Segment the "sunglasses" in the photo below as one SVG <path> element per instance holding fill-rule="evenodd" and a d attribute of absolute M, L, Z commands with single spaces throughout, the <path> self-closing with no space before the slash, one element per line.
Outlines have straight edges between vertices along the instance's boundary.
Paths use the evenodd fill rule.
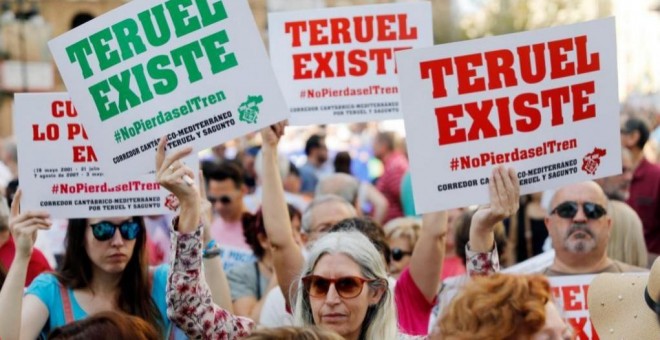
<path fill-rule="evenodd" d="M 552 210 L 551 215 L 556 213 L 559 217 L 566 218 L 573 218 L 577 215 L 579 208 L 578 202 L 568 201 L 560 204 Z M 599 204 L 590 202 L 584 202 L 582 206 L 584 213 L 587 219 L 591 219 L 596 220 L 607 214 L 607 212 L 605 208 Z"/>
<path fill-rule="evenodd" d="M 304 287 L 309 296 L 316 298 L 325 298 L 330 288 L 334 283 L 335 289 L 340 297 L 348 299 L 354 298 L 361 294 L 365 282 L 371 282 L 376 280 L 374 279 L 367 279 L 359 277 L 350 276 L 333 279 L 330 279 L 315 275 L 310 275 L 302 278 Z"/>
<path fill-rule="evenodd" d="M 103 221 L 90 225 L 92 229 L 93 235 L 98 241 L 105 241 L 109 240 L 113 238 L 117 229 L 119 229 L 121 235 L 124 240 L 135 240 L 140 232 L 140 226 L 136 221 L 129 220 L 122 223 L 118 225 L 108 221 Z"/>
<path fill-rule="evenodd" d="M 403 257 L 412 255 L 412 252 L 406 252 L 402 250 L 399 248 L 393 248 L 391 251 L 391 259 L 396 262 L 397 262 L 403 259 Z"/>
<path fill-rule="evenodd" d="M 217 202 L 219 202 L 223 204 L 224 205 L 230 204 L 232 201 L 231 197 L 230 197 L 226 195 L 222 195 L 224 196 L 216 197 L 209 196 L 207 197 L 208 201 L 212 204 L 214 204 Z"/>

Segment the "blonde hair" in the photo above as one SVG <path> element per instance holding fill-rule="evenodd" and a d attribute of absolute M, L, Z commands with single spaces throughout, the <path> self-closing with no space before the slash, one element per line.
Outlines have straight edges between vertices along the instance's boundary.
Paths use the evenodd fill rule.
<path fill-rule="evenodd" d="M 408 217 L 402 217 L 391 220 L 384 225 L 383 229 L 388 240 L 399 238 L 404 238 L 408 240 L 410 244 L 410 248 L 413 249 L 415 245 L 419 238 L 421 227 L 421 221 L 417 219 Z"/>
<path fill-rule="evenodd" d="M 617 260 L 632 265 L 646 268 L 648 264 L 648 257 L 646 244 L 644 238 L 642 221 L 634 210 L 624 202 L 614 201 L 610 201 L 608 212 L 612 220 L 612 226 L 607 249 L 607 255 L 612 259 Z"/>
<path fill-rule="evenodd" d="M 343 254 L 352 259 L 361 269 L 362 275 L 368 279 L 375 279 L 367 285 L 369 290 L 383 289 L 383 294 L 379 302 L 375 306 L 370 306 L 362 323 L 360 339 L 396 339 L 398 335 L 396 311 L 392 292 L 388 287 L 387 274 L 384 262 L 381 255 L 371 241 L 363 233 L 353 231 L 351 232 L 333 232 L 326 235 L 314 243 L 301 275 L 294 298 L 294 315 L 296 326 L 304 327 L 315 324 L 308 293 L 304 289 L 302 277 L 312 274 L 317 263 L 322 256 L 328 254 Z"/>

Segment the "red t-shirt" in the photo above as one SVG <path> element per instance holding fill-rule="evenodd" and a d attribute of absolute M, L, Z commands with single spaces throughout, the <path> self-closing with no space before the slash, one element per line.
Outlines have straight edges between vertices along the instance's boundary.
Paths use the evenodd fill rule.
<path fill-rule="evenodd" d="M 45 257 L 38 249 L 34 248 L 28 266 L 27 275 L 25 285 L 25 287 L 29 286 L 34 278 L 43 272 L 53 271 Z M 8 271 L 14 258 L 16 249 L 15 250 L 15 245 L 12 237 L 10 237 L 4 245 L 0 249 L 0 262 L 7 271 Z"/>
<path fill-rule="evenodd" d="M 411 335 L 427 335 L 429 322 L 432 311 L 436 303 L 437 297 L 430 303 L 414 282 L 413 278 L 410 274 L 409 268 L 406 267 L 398 279 L 394 291 L 394 295 L 400 333 Z"/>

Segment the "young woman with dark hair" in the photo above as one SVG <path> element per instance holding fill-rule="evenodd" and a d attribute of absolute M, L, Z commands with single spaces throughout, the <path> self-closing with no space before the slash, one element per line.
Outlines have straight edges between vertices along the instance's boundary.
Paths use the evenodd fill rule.
<path fill-rule="evenodd" d="M 10 227 L 16 243 L 16 257 L 0 295 L 0 310 L 5 311 L 0 319 L 0 339 L 33 339 L 46 334 L 56 328 L 104 311 L 119 311 L 142 319 L 156 328 L 162 339 L 174 336 L 167 316 L 166 293 L 168 270 L 166 264 L 150 270 L 148 263 L 145 226 L 141 217 L 120 217 L 97 219 L 71 219 L 67 231 L 66 250 L 62 266 L 56 273 L 45 273 L 36 278 L 23 295 L 27 264 L 32 252 L 37 230 L 49 228 L 51 222 L 46 212 L 20 212 L 19 204 L 21 195 L 19 190 L 11 210 Z M 212 295 L 215 302 L 230 310 L 229 290 L 219 257 L 205 259 L 205 276 L 213 288 Z M 202 214 L 197 221 L 202 221 L 205 231 L 210 227 L 210 203 L 197 199 L 197 208 Z M 208 243 L 210 232 L 205 232 L 204 241 Z"/>

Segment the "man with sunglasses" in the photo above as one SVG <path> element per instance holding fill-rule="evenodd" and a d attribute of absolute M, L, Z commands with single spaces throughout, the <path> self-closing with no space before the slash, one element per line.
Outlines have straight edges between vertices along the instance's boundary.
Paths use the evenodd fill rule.
<path fill-rule="evenodd" d="M 594 182 L 589 181 L 565 186 L 556 192 L 551 202 L 550 214 L 544 219 L 556 253 L 553 264 L 543 272 L 548 276 L 587 274 L 610 272 L 616 273 L 645 271 L 645 269 L 633 266 L 611 259 L 607 255 L 607 247 L 613 222 L 607 212 L 608 200 L 600 186 Z"/>
<path fill-rule="evenodd" d="M 542 273 L 548 276 L 558 276 L 592 274 L 607 272 L 617 273 L 646 271 L 647 269 L 631 266 L 609 258 L 606 250 L 613 222 L 607 213 L 608 200 L 600 186 L 592 181 L 588 181 L 565 186 L 556 191 L 551 202 L 550 213 L 546 216 L 545 221 L 556 254 L 551 266 Z M 470 247 L 472 251 L 495 258 L 493 225 L 504 220 L 509 214 L 478 214 L 473 218 L 470 233 Z M 519 192 L 509 192 L 508 198 L 519 200 Z M 514 172 L 510 180 L 517 180 Z"/>
<path fill-rule="evenodd" d="M 235 266 L 254 261 L 252 250 L 245 240 L 243 232 L 242 215 L 247 211 L 242 198 L 248 192 L 243 182 L 243 176 L 240 168 L 232 163 L 226 162 L 215 166 L 207 172 L 208 183 L 207 198 L 211 204 L 214 212 L 214 218 L 211 228 L 213 238 L 222 251 L 221 256 L 225 271 Z"/>

